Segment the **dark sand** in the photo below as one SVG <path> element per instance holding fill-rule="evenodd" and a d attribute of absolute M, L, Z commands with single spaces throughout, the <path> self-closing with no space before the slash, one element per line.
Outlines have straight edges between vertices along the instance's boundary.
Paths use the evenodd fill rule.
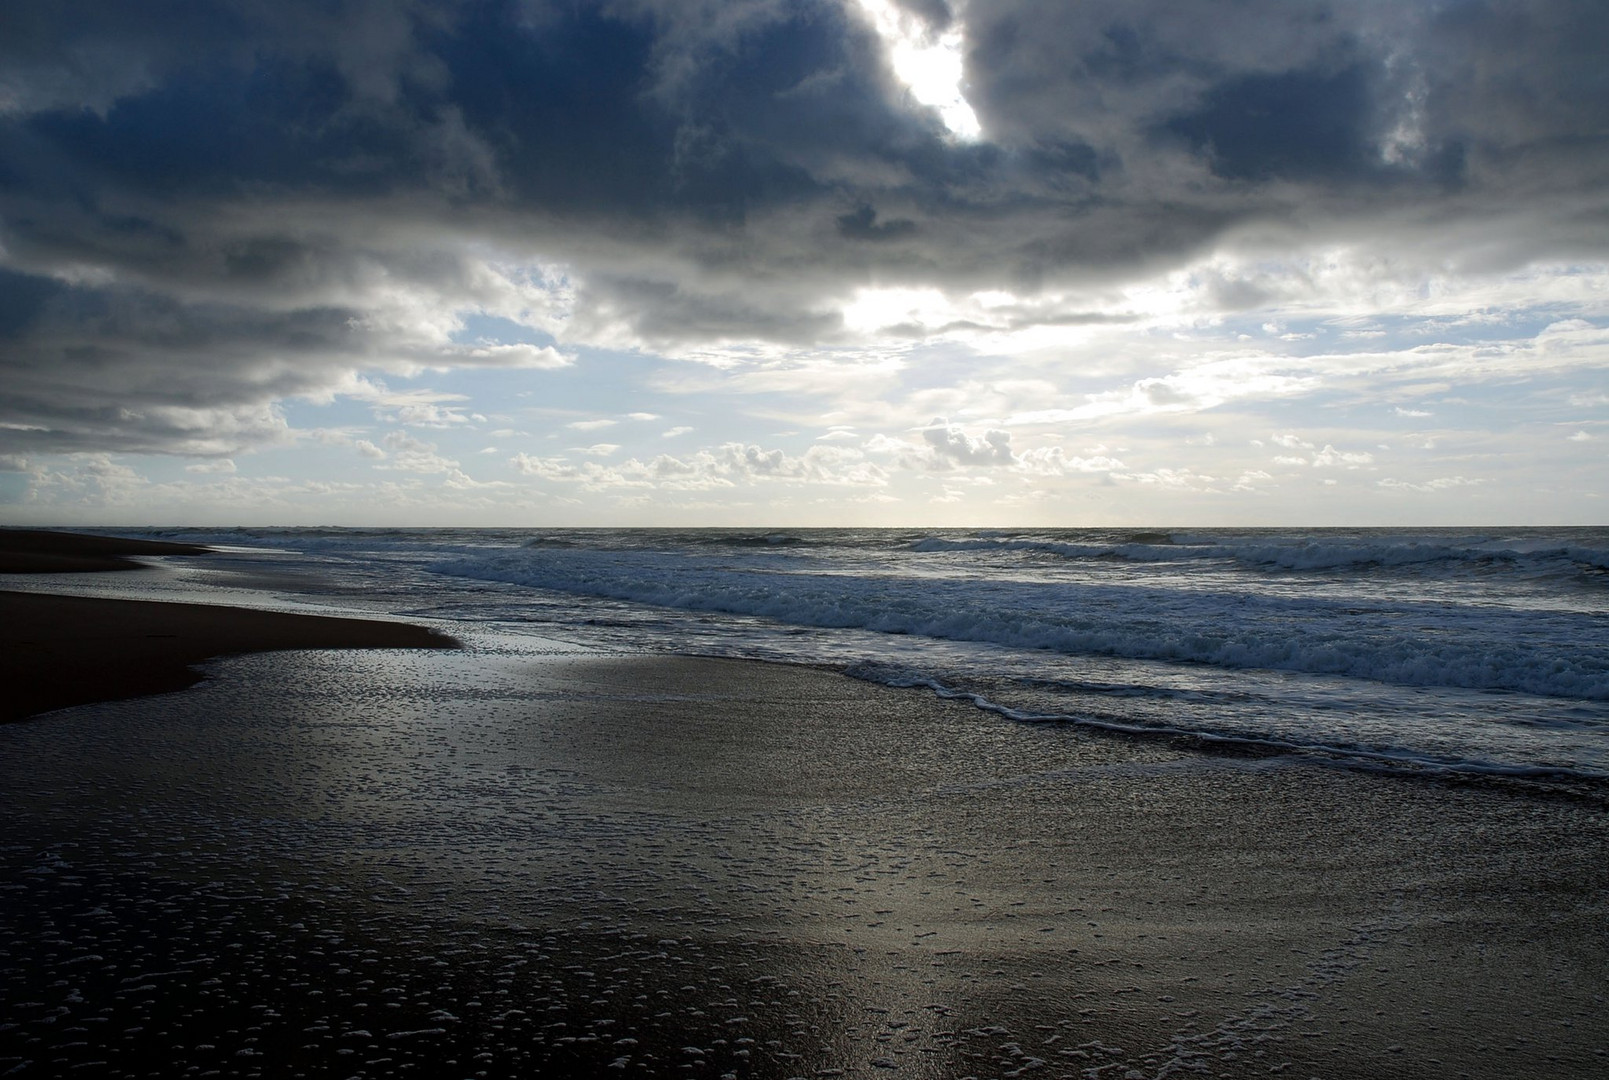
<path fill-rule="evenodd" d="M 137 555 L 199 555 L 208 553 L 209 549 L 200 546 L 167 542 L 41 530 L 11 529 L 0 529 L 0 573 L 48 573 L 131 570 L 140 569 L 144 565 L 129 557 Z"/>
<path fill-rule="evenodd" d="M 806 669 L 687 658 L 519 656 L 491 644 L 459 652 L 281 653 L 231 659 L 220 677 L 181 695 L 99 705 L 0 730 L 0 777 L 8 823 L 0 848 L 0 1072 L 20 1075 L 918 1077 L 1504 1077 L 1606 1075 L 1609 1044 L 1609 816 L 1588 801 L 1329 770 L 1011 723 L 965 706 Z"/>
<path fill-rule="evenodd" d="M 300 649 L 381 648 L 452 648 L 453 639 L 418 626 L 370 620 L 316 616 L 207 605 L 119 600 L 33 593 L 0 592 L 0 684 L 7 688 L 0 700 L 0 724 L 71 705 L 173 691 L 191 686 L 203 677 L 191 666 L 211 658 L 247 652 Z"/>
<path fill-rule="evenodd" d="M 325 617 L 207 605 L 105 599 L 0 590 L 0 724 L 66 706 L 180 690 L 203 678 L 191 665 L 220 656 L 266 650 L 349 648 L 449 648 L 457 644 L 450 638 L 417 626 L 362 619 Z M 207 548 L 155 541 L 32 530 L 0 529 L 0 573 L 111 571 L 143 568 L 130 555 L 193 555 L 209 553 Z"/>

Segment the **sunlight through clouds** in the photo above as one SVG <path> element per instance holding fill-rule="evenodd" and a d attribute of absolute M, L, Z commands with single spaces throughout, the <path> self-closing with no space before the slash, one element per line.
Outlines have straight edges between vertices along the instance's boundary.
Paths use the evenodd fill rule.
<path fill-rule="evenodd" d="M 939 329 L 955 321 L 960 315 L 944 294 L 938 289 L 884 288 L 859 289 L 843 310 L 844 326 L 851 331 L 866 334 L 904 327 L 908 333 Z"/>
<path fill-rule="evenodd" d="M 914 100 L 936 110 L 949 132 L 959 139 L 972 140 L 981 136 L 981 126 L 973 109 L 964 96 L 964 40 L 961 30 L 955 27 L 936 33 L 915 17 L 888 0 L 855 0 L 870 19 L 879 36 L 886 43 L 890 63 L 897 77 L 905 84 Z"/>

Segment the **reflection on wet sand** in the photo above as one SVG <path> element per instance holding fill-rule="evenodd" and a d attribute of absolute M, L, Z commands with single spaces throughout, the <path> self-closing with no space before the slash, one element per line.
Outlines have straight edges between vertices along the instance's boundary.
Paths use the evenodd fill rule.
<path fill-rule="evenodd" d="M 1594 996 L 1604 991 L 1605 818 L 1597 807 L 1506 792 L 1336 772 L 1006 722 L 961 705 L 800 668 L 684 658 L 543 655 L 487 637 L 462 653 L 292 653 L 227 661 L 227 676 L 180 695 L 78 709 L 0 731 L 0 780 L 13 824 L 1 845 L 0 1072 L 254 1076 L 591 1075 L 612 1067 L 635 1075 L 1158 1076 L 1174 1074 L 1374 1076 L 1591 1070 L 1609 1033 Z"/>

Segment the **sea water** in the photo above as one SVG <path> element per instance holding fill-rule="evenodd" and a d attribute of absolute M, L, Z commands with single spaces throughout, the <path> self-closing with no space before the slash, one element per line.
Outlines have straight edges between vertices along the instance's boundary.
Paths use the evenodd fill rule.
<path fill-rule="evenodd" d="M 224 546 L 228 554 L 174 562 L 204 570 L 208 565 L 324 592 L 330 600 L 467 632 L 487 628 L 609 650 L 678 652 L 833 666 L 855 677 L 972 700 L 981 722 L 1059 723 L 1168 734 L 1361 768 L 1516 775 L 1548 782 L 1609 781 L 1609 528 L 1515 529 L 800 530 L 306 529 L 148 530 L 151 536 Z"/>

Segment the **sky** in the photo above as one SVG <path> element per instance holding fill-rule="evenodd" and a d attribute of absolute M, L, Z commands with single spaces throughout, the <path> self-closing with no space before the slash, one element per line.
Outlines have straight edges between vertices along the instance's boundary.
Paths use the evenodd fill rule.
<path fill-rule="evenodd" d="M 10 0 L 0 7 L 0 524 L 651 526 L 1529 525 L 1609 524 L 1609 3 L 1593 0 L 335 0 Z"/>

